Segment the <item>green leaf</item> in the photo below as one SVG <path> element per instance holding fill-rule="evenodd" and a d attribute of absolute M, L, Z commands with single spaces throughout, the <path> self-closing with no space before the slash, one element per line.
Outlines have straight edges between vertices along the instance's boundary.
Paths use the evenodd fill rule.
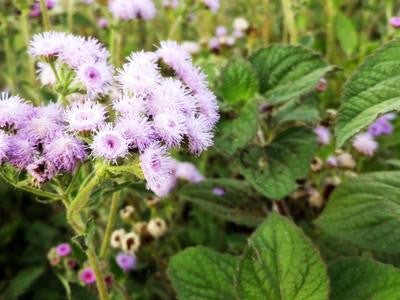
<path fill-rule="evenodd" d="M 25 293 L 26 293 L 33 283 L 41 276 L 42 276 L 45 271 L 44 267 L 41 266 L 37 267 L 32 267 L 25 269 L 21 271 L 11 280 L 10 284 L 4 294 L 7 299 L 17 299 Z"/>
<path fill-rule="evenodd" d="M 334 236 L 348 241 L 362 248 L 366 249 L 379 251 L 387 253 L 400 253 L 400 172 L 396 171 L 390 171 L 386 172 L 379 172 L 362 175 L 344 183 L 337 188 L 329 199 L 327 206 L 316 222 L 323 230 Z"/>
<path fill-rule="evenodd" d="M 273 117 L 273 121 L 277 123 L 277 125 L 283 124 L 288 122 L 299 121 L 308 123 L 317 122 L 320 118 L 320 114 L 315 99 L 309 99 L 302 101 L 299 99 L 295 99 L 286 103 L 286 104 L 279 108 L 275 115 Z"/>
<path fill-rule="evenodd" d="M 250 227 L 255 227 L 262 223 L 264 216 L 262 213 L 262 208 L 257 206 L 257 202 L 250 186 L 247 182 L 233 179 L 215 179 L 213 180 L 206 180 L 197 184 L 189 184 L 180 189 L 180 195 L 183 200 L 191 202 L 210 213 L 222 219 Z M 216 195 L 212 190 L 216 188 L 223 189 L 224 193 L 223 195 Z"/>
<path fill-rule="evenodd" d="M 334 23 L 336 35 L 340 43 L 341 47 L 348 56 L 352 55 L 356 49 L 358 44 L 358 38 L 357 31 L 353 22 L 350 18 L 345 15 L 341 13 L 335 15 Z"/>
<path fill-rule="evenodd" d="M 246 251 L 239 264 L 239 268 L 236 274 L 235 282 L 238 299 L 264 300 L 267 299 L 303 300 L 321 300 L 328 299 L 329 285 L 328 278 L 325 266 L 319 254 L 310 241 L 299 228 L 286 219 L 273 213 L 266 220 L 249 239 L 249 246 Z"/>
<path fill-rule="evenodd" d="M 233 281 L 235 268 L 237 261 L 235 257 L 224 254 L 220 254 L 205 247 L 200 246 L 187 249 L 172 257 L 170 260 L 167 272 L 172 284 L 178 295 L 178 299 L 187 300 L 211 300 L 209 299 L 220 300 L 235 299 L 233 288 Z"/>
<path fill-rule="evenodd" d="M 274 200 L 281 199 L 293 191 L 297 188 L 296 180 L 307 176 L 309 169 L 309 165 L 317 148 L 316 135 L 306 128 L 298 127 L 293 127 L 279 134 L 272 143 L 264 148 L 254 146 L 246 149 L 241 152 L 238 158 L 237 163 L 240 172 L 258 192 Z"/>
<path fill-rule="evenodd" d="M 258 126 L 258 112 L 256 103 L 249 102 L 242 108 L 237 117 L 233 119 L 224 120 L 219 123 L 217 137 L 215 143 L 216 148 L 221 152 L 229 156 L 233 155 L 238 149 L 246 146 L 252 141 L 256 134 Z"/>
<path fill-rule="evenodd" d="M 315 89 L 318 82 L 324 76 L 335 69 L 333 66 L 329 66 L 321 57 L 321 56 L 306 48 L 301 46 L 297 46 L 278 44 L 266 48 L 262 48 L 252 55 L 250 59 L 253 65 L 257 71 L 260 82 L 260 90 L 265 96 L 268 102 L 273 103 L 280 103 L 305 94 Z"/>
<path fill-rule="evenodd" d="M 244 103 L 253 98 L 258 91 L 258 81 L 257 74 L 254 69 L 252 65 L 247 61 L 243 59 L 237 59 L 230 62 L 223 71 L 222 76 L 222 81 L 220 89 L 221 95 L 224 100 L 229 103 L 233 105 L 237 104 Z"/>
<path fill-rule="evenodd" d="M 369 259 L 354 257 L 355 258 L 342 259 L 329 266 L 329 273 L 332 287 L 331 296 L 331 300 L 379 300 L 398 299 L 400 294 L 400 270 L 388 265 L 383 264 Z"/>
<path fill-rule="evenodd" d="M 365 61 L 356 71 L 348 81 L 344 89 L 343 95 L 341 100 L 342 104 L 339 111 L 335 132 L 337 137 L 337 147 L 341 147 L 346 141 L 358 132 L 370 124 L 380 115 L 391 111 L 400 109 L 400 38 L 388 43 L 368 57 Z"/>

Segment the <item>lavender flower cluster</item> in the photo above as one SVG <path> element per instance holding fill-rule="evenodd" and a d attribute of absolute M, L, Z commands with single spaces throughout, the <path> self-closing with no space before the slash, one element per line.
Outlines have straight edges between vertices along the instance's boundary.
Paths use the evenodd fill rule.
<path fill-rule="evenodd" d="M 36 184 L 42 184 L 58 174 L 72 172 L 90 156 L 114 164 L 122 164 L 135 154 L 139 154 L 141 167 L 147 182 L 147 187 L 160 196 L 166 195 L 170 190 L 177 177 L 182 176 L 175 160 L 170 157 L 168 150 L 186 145 L 193 154 L 198 155 L 213 144 L 213 129 L 219 118 L 216 96 L 208 89 L 205 74 L 193 64 L 191 57 L 180 45 L 171 41 L 161 42 L 161 46 L 154 52 L 135 52 L 130 55 L 126 64 L 116 72 L 108 62 L 109 52 L 95 39 L 76 36 L 55 32 L 46 32 L 33 37 L 29 50 L 30 55 L 39 59 L 39 78 L 46 77 L 44 83 L 55 86 L 67 82 L 69 92 L 65 100 L 36 107 L 28 103 L 18 96 L 11 96 L 7 93 L 1 93 L 0 102 L 0 161 L 9 163 L 19 170 L 28 172 Z M 194 176 L 201 177 L 192 168 Z M 101 102 L 97 101 L 101 95 Z"/>

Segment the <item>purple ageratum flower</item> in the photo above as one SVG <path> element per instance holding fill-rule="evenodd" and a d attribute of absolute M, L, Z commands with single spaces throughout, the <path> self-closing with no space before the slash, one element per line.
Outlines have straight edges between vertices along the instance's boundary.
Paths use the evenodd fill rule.
<path fill-rule="evenodd" d="M 65 37 L 63 49 L 59 55 L 60 60 L 68 65 L 72 68 L 77 69 L 82 65 L 88 63 L 94 63 L 107 62 L 110 55 L 107 49 L 97 39 L 92 37 L 86 38 L 79 36 L 75 36 L 70 34 Z"/>
<path fill-rule="evenodd" d="M 398 28 L 400 28 L 400 17 L 397 16 L 395 17 L 390 18 L 389 22 L 391 26 L 397 29 Z"/>
<path fill-rule="evenodd" d="M 128 155 L 128 151 L 129 149 L 128 145 L 128 141 L 121 132 L 113 128 L 111 124 L 107 124 L 98 130 L 93 138 L 93 141 L 91 145 L 92 153 L 94 157 L 99 157 L 111 161 L 115 161 L 119 158 L 122 158 Z"/>
<path fill-rule="evenodd" d="M 20 133 L 29 138 L 34 144 L 45 143 L 49 143 L 56 135 L 62 131 L 63 127 L 59 122 L 50 115 L 46 115 L 40 112 L 41 108 L 38 108 L 39 112 L 35 116 L 28 120 L 23 123 L 20 127 Z"/>
<path fill-rule="evenodd" d="M 9 146 L 10 140 L 9 142 L 10 137 L 5 133 L 2 131 L 0 131 L 0 164 L 7 158 L 7 154 L 9 147 Z"/>
<path fill-rule="evenodd" d="M 151 190 L 159 197 L 162 198 L 168 196 L 168 195 L 175 187 L 177 183 L 177 179 L 173 173 L 172 173 L 165 177 L 165 179 L 161 183 Z"/>
<path fill-rule="evenodd" d="M 227 28 L 224 26 L 217 26 L 215 32 L 216 37 L 223 37 L 227 36 L 228 32 Z"/>
<path fill-rule="evenodd" d="M 240 39 L 244 37 L 245 35 L 245 33 L 243 31 L 239 30 L 234 30 L 233 32 L 233 36 L 238 39 Z"/>
<path fill-rule="evenodd" d="M 114 18 L 118 19 L 127 20 L 138 19 L 149 20 L 155 17 L 156 13 L 156 8 L 152 0 L 111 0 L 108 7 L 110 12 Z"/>
<path fill-rule="evenodd" d="M 92 268 L 85 268 L 80 272 L 80 276 L 79 276 L 81 281 L 86 285 L 88 285 L 93 284 L 96 280 L 95 274 Z"/>
<path fill-rule="evenodd" d="M 68 124 L 67 126 L 69 130 L 74 132 L 93 131 L 99 128 L 104 124 L 106 116 L 106 111 L 105 107 L 98 103 L 93 102 L 89 101 L 86 101 L 82 103 L 75 103 L 70 106 L 65 112 L 65 120 Z"/>
<path fill-rule="evenodd" d="M 210 128 L 214 127 L 214 125 L 218 122 L 219 118 L 218 107 L 217 99 L 214 93 L 212 92 L 207 88 L 196 94 L 196 100 L 198 104 L 198 108 L 200 115 L 204 117 Z"/>
<path fill-rule="evenodd" d="M 164 8 L 177 8 L 179 3 L 178 0 L 163 0 L 162 4 Z"/>
<path fill-rule="evenodd" d="M 329 156 L 326 160 L 326 164 L 330 167 L 334 167 L 338 166 L 338 162 L 337 158 L 333 156 Z"/>
<path fill-rule="evenodd" d="M 152 126 L 150 122 L 146 118 L 139 115 L 128 115 L 117 120 L 115 127 L 116 130 L 122 133 L 129 143 L 129 147 L 134 148 L 138 148 L 141 152 L 149 145 L 153 142 L 154 138 L 154 131 Z"/>
<path fill-rule="evenodd" d="M 356 135 L 354 139 L 352 144 L 355 149 L 359 152 L 363 154 L 368 156 L 372 156 L 378 148 L 378 143 L 374 140 L 373 136 L 368 133 L 361 133 Z"/>
<path fill-rule="evenodd" d="M 61 125 L 64 121 L 64 117 L 63 110 L 59 103 L 55 103 L 53 102 L 46 105 L 41 106 L 36 108 L 36 112 L 35 115 L 38 115 L 47 116 L 48 119 L 59 123 Z"/>
<path fill-rule="evenodd" d="M 0 93 L 0 127 L 5 127 L 12 126 L 17 129 L 29 118 L 33 115 L 35 111 L 33 106 L 26 103 L 23 99 L 18 96 L 12 96 L 5 92 Z"/>
<path fill-rule="evenodd" d="M 142 116 L 146 114 L 147 112 L 146 103 L 144 97 L 139 94 L 135 94 L 131 96 L 126 94 L 122 94 L 115 100 L 112 103 L 114 110 L 124 117 L 129 116 Z"/>
<path fill-rule="evenodd" d="M 113 79 L 112 75 L 113 71 L 111 66 L 104 62 L 99 62 L 95 63 L 89 62 L 78 67 L 77 72 L 77 78 L 83 85 L 87 91 L 89 97 L 93 97 L 99 94 L 105 93 L 109 87 L 109 86 Z"/>
<path fill-rule="evenodd" d="M 38 58 L 43 57 L 48 58 L 53 57 L 57 57 L 63 50 L 67 36 L 65 33 L 59 32 L 45 32 L 34 35 L 32 38 L 28 49 L 28 53 L 33 57 Z"/>
<path fill-rule="evenodd" d="M 55 75 L 50 65 L 51 64 L 40 62 L 37 65 L 37 76 L 41 83 L 46 86 L 47 85 L 51 86 L 57 83 L 57 80 Z M 57 65 L 56 64 L 56 69 L 60 68 Z"/>
<path fill-rule="evenodd" d="M 184 48 L 175 41 L 162 41 L 159 48 L 156 53 L 158 56 L 160 58 L 168 65 L 179 75 L 180 71 L 185 67 L 185 63 L 190 62 L 191 64 L 192 60 L 190 53 L 184 50 Z"/>
<path fill-rule="evenodd" d="M 123 253 L 119 253 L 116 257 L 116 261 L 119 267 L 125 271 L 125 272 L 129 272 L 135 269 L 137 262 L 136 257 L 132 255 L 130 255 Z"/>
<path fill-rule="evenodd" d="M 161 197 L 164 193 L 160 193 L 160 189 L 162 188 L 164 183 L 170 180 L 173 174 L 173 170 L 174 164 L 172 159 L 168 155 L 165 147 L 155 143 L 146 148 L 141 154 L 140 157 L 140 164 L 145 177 L 147 182 L 147 188 L 152 190 Z"/>
<path fill-rule="evenodd" d="M 329 129 L 325 127 L 321 126 L 317 126 L 314 130 L 315 134 L 317 135 L 317 139 L 318 143 L 322 145 L 326 145 L 330 143 L 331 137 Z"/>
<path fill-rule="evenodd" d="M 237 39 L 233 36 L 228 36 L 227 38 L 226 36 L 225 43 L 226 45 L 230 47 L 231 47 L 235 44 L 236 40 Z"/>
<path fill-rule="evenodd" d="M 207 8 L 211 10 L 212 13 L 216 13 L 218 11 L 220 4 L 219 0 L 203 0 L 203 2 L 206 6 Z"/>
<path fill-rule="evenodd" d="M 109 23 L 108 25 L 108 20 L 105 18 L 100 18 L 97 20 L 97 24 L 99 27 L 104 29 L 104 28 L 108 27 Z"/>
<path fill-rule="evenodd" d="M 59 244 L 56 248 L 56 252 L 58 256 L 63 257 L 70 255 L 71 251 L 71 247 L 70 244 L 66 243 L 61 243 L 63 244 Z"/>
<path fill-rule="evenodd" d="M 187 134 L 189 142 L 189 148 L 192 153 L 198 155 L 209 147 L 213 145 L 213 137 L 214 135 L 210 128 L 208 120 L 203 116 L 192 116 L 187 122 Z"/>
<path fill-rule="evenodd" d="M 20 169 L 25 169 L 29 164 L 33 163 L 33 160 L 36 153 L 35 149 L 35 145 L 30 141 L 30 139 L 21 135 L 17 135 L 9 137 L 9 147 L 7 152 L 7 156 L 11 164 Z"/>
<path fill-rule="evenodd" d="M 395 114 L 386 114 L 377 119 L 373 124 L 369 126 L 368 131 L 372 136 L 377 137 L 383 135 L 389 135 L 393 133 L 394 128 L 390 121 L 394 119 L 395 118 Z"/>
<path fill-rule="evenodd" d="M 190 94 L 190 90 L 183 85 L 181 81 L 171 78 L 166 78 L 161 80 L 159 85 L 155 87 L 152 99 L 148 103 L 148 110 L 151 115 L 155 115 L 164 111 L 172 111 L 170 110 L 179 111 L 188 115 L 192 114 L 196 109 L 196 99 Z"/>
<path fill-rule="evenodd" d="M 187 122 L 187 118 L 183 113 L 174 111 L 166 111 L 155 115 L 153 120 L 154 128 L 155 132 L 160 139 L 164 141 L 166 146 L 169 148 L 179 145 L 187 131 L 187 127 L 186 122 Z"/>
<path fill-rule="evenodd" d="M 34 182 L 40 185 L 41 184 L 48 181 L 53 177 L 55 176 L 56 172 L 55 168 L 54 167 L 51 162 L 44 158 L 40 158 L 29 164 L 26 168 L 27 172 L 31 175 L 34 180 Z"/>
<path fill-rule="evenodd" d="M 31 6 L 30 10 L 31 8 L 29 15 L 31 17 L 37 17 L 41 15 L 41 10 L 39 1 L 37 1 Z M 46 0 L 45 2 L 48 9 L 53 9 L 56 5 L 55 1 L 53 0 Z"/>
<path fill-rule="evenodd" d="M 221 187 L 216 187 L 212 189 L 212 193 L 218 196 L 222 196 L 225 195 L 225 189 Z"/>
<path fill-rule="evenodd" d="M 214 37 L 210 39 L 208 43 L 208 46 L 210 50 L 219 50 L 221 45 L 220 46 L 220 42 L 218 38 Z"/>
<path fill-rule="evenodd" d="M 157 62 L 157 57 L 154 53 L 141 51 L 142 52 L 135 52 L 130 55 L 128 59 L 128 63 L 125 63 L 122 67 L 122 69 L 118 71 L 117 80 L 120 84 L 123 89 L 144 96 L 151 95 L 158 82 L 161 80 L 161 76 Z M 142 71 L 146 69 L 146 72 Z"/>
<path fill-rule="evenodd" d="M 205 179 L 204 177 L 199 171 L 196 167 L 196 166 L 190 163 L 186 162 L 176 162 L 175 169 L 175 173 L 176 177 L 187 180 L 188 181 L 192 183 L 197 183 L 201 182 Z"/>
<path fill-rule="evenodd" d="M 83 161 L 86 157 L 84 145 L 80 140 L 71 136 L 63 134 L 64 135 L 60 135 L 48 144 L 44 145 L 44 153 L 46 158 L 54 165 L 55 169 L 59 171 L 64 171 L 71 172 L 76 169 L 77 164 Z"/>

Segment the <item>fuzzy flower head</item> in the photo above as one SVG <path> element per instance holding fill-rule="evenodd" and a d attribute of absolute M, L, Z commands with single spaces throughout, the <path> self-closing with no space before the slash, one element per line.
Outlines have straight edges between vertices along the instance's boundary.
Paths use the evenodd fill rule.
<path fill-rule="evenodd" d="M 30 119 L 24 122 L 20 127 L 20 132 L 26 136 L 36 144 L 42 143 L 47 143 L 52 141 L 52 140 L 63 128 L 59 122 L 50 115 L 46 115 L 40 112 Z"/>
<path fill-rule="evenodd" d="M 163 7 L 165 8 L 169 8 L 173 9 L 178 7 L 179 3 L 179 0 L 163 0 L 162 3 Z"/>
<path fill-rule="evenodd" d="M 98 94 L 105 93 L 110 84 L 112 80 L 112 68 L 108 64 L 104 62 L 100 62 L 94 63 L 89 62 L 82 65 L 78 67 L 77 72 L 77 77 L 78 81 L 82 83 L 85 88 L 87 92 L 89 97 L 92 97 Z"/>
<path fill-rule="evenodd" d="M 187 118 L 182 113 L 174 111 L 167 111 L 158 114 L 154 116 L 154 129 L 159 138 L 163 141 L 168 148 L 178 146 L 181 142 L 183 138 L 187 131 L 187 127 L 186 122 Z"/>
<path fill-rule="evenodd" d="M 39 185 L 50 180 L 50 179 L 56 175 L 56 171 L 54 167 L 51 162 L 44 158 L 39 158 L 28 165 L 26 168 L 28 172 L 32 177 L 35 184 Z"/>
<path fill-rule="evenodd" d="M 201 49 L 199 43 L 198 43 L 194 41 L 183 41 L 181 45 L 184 50 L 193 55 L 199 53 Z"/>
<path fill-rule="evenodd" d="M 64 49 L 65 44 L 66 34 L 61 32 L 43 32 L 33 36 L 28 49 L 28 53 L 33 57 L 38 58 L 42 58 L 46 60 L 54 59 L 60 55 Z"/>
<path fill-rule="evenodd" d="M 94 136 L 93 141 L 91 145 L 92 153 L 94 157 L 99 157 L 111 161 L 115 161 L 119 158 L 122 158 L 128 155 L 128 142 L 121 132 L 115 129 L 109 124 L 107 124 L 99 129 Z"/>
<path fill-rule="evenodd" d="M 373 136 L 368 133 L 361 133 L 356 135 L 354 139 L 352 144 L 355 149 L 359 152 L 363 154 L 368 156 L 372 156 L 378 148 L 378 144 L 373 138 Z"/>
<path fill-rule="evenodd" d="M 233 22 L 233 26 L 234 30 L 240 31 L 243 32 L 248 30 L 250 26 L 249 22 L 244 18 L 242 17 L 237 17 L 239 18 L 235 18 Z"/>
<path fill-rule="evenodd" d="M 205 4 L 207 8 L 211 10 L 212 13 L 216 13 L 218 10 L 220 6 L 220 4 L 219 0 L 203 0 L 204 5 Z"/>
<path fill-rule="evenodd" d="M 59 244 L 56 248 L 56 252 L 58 256 L 63 257 L 68 256 L 71 252 L 71 248 L 70 244 L 66 243 L 61 243 L 63 244 Z"/>
<path fill-rule="evenodd" d="M 137 262 L 136 257 L 133 255 L 131 255 L 123 253 L 119 253 L 116 257 L 116 261 L 118 265 L 123 271 L 128 272 L 129 272 L 135 269 Z"/>
<path fill-rule="evenodd" d="M 314 130 L 314 131 L 317 136 L 318 143 L 322 145 L 326 145 L 330 143 L 331 137 L 330 133 L 328 128 L 321 126 L 317 126 Z"/>
<path fill-rule="evenodd" d="M 139 94 L 130 95 L 126 94 L 124 94 L 119 96 L 116 100 L 114 100 L 112 104 L 115 111 L 119 113 L 122 117 L 127 117 L 131 116 L 132 117 L 141 116 L 145 115 L 147 111 L 146 104 L 144 97 Z"/>
<path fill-rule="evenodd" d="M 400 17 L 396 16 L 391 18 L 390 18 L 389 22 L 391 26 L 397 29 L 398 28 L 400 28 Z"/>
<path fill-rule="evenodd" d="M 106 111 L 105 107 L 100 104 L 89 101 L 86 101 L 82 103 L 75 103 L 68 108 L 65 113 L 65 119 L 67 123 L 67 126 L 70 131 L 75 132 L 93 131 L 97 129 L 103 125 L 105 121 L 106 115 Z"/>
<path fill-rule="evenodd" d="M 34 156 L 36 155 L 36 151 L 34 145 L 27 137 L 19 135 L 9 137 L 9 145 L 8 149 L 7 156 L 11 164 L 20 169 L 25 169 L 29 164 L 33 163 Z"/>
<path fill-rule="evenodd" d="M 390 113 L 382 116 L 376 120 L 373 124 L 369 126 L 368 131 L 368 133 L 372 135 L 373 137 L 377 137 L 383 135 L 389 135 L 393 133 L 394 128 L 390 121 L 394 119 L 395 118 L 395 114 Z"/>
<path fill-rule="evenodd" d="M 2 131 L 0 131 L 0 164 L 7 158 L 7 154 L 9 147 L 9 141 L 10 137 L 5 133 Z"/>
<path fill-rule="evenodd" d="M 199 171 L 196 167 L 196 166 L 190 163 L 186 162 L 176 162 L 175 171 L 176 178 L 177 177 L 186 180 L 192 183 L 198 183 L 204 180 L 205 179 L 204 177 Z"/>
<path fill-rule="evenodd" d="M 158 218 L 151 219 L 147 225 L 147 230 L 151 236 L 157 239 L 164 235 L 165 234 L 167 230 L 167 226 L 166 222 L 162 219 L 157 217 Z"/>
<path fill-rule="evenodd" d="M 93 284 L 96 280 L 95 274 L 92 268 L 84 268 L 80 273 L 80 279 L 85 285 L 89 285 Z"/>
<path fill-rule="evenodd" d="M 103 29 L 107 27 L 108 27 L 109 23 L 107 19 L 105 18 L 99 18 L 97 21 L 97 25 L 101 28 Z"/>
<path fill-rule="evenodd" d="M 150 122 L 145 118 L 141 116 L 137 115 L 131 115 L 119 119 L 116 124 L 115 129 L 121 132 L 126 139 L 128 143 L 130 148 L 137 148 L 141 151 L 145 150 L 147 146 L 153 142 L 154 138 L 154 130 Z"/>
<path fill-rule="evenodd" d="M 192 153 L 198 155 L 209 147 L 213 145 L 213 133 L 210 129 L 208 119 L 203 116 L 195 117 L 197 116 L 192 116 L 187 123 L 187 134 L 189 142 L 189 148 Z"/>
<path fill-rule="evenodd" d="M 151 144 L 140 156 L 140 164 L 147 182 L 147 187 L 155 192 L 159 190 L 162 186 L 165 181 L 168 180 L 173 172 L 173 168 L 174 164 L 172 159 L 167 155 L 166 148 L 157 144 Z"/>
<path fill-rule="evenodd" d="M 86 157 L 85 149 L 83 143 L 78 139 L 74 137 L 64 134 L 60 135 L 44 147 L 45 156 L 54 166 L 58 171 L 63 171 L 72 172 L 76 168 L 77 164 L 83 161 Z"/>
<path fill-rule="evenodd" d="M 141 19 L 145 20 L 149 20 L 154 18 L 156 14 L 156 8 L 152 0 L 111 0 L 108 7 L 110 12 L 114 18 L 124 20 Z"/>
<path fill-rule="evenodd" d="M 219 25 L 221 26 L 217 26 L 215 32 L 216 37 L 222 37 L 227 36 L 228 32 L 227 28 L 225 26 Z"/>
<path fill-rule="evenodd" d="M 0 127 L 12 127 L 19 128 L 28 118 L 34 114 L 34 107 L 26 103 L 23 99 L 18 96 L 12 96 L 5 92 L 0 93 Z"/>

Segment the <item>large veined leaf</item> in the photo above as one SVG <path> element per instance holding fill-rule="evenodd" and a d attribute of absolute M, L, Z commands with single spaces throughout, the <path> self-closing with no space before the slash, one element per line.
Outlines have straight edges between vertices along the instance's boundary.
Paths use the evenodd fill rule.
<path fill-rule="evenodd" d="M 191 202 L 212 214 L 222 219 L 236 223 L 241 225 L 245 225 L 251 227 L 255 227 L 262 223 L 263 219 L 262 209 L 256 205 L 257 201 L 251 188 L 247 182 L 233 179 L 216 179 L 212 180 L 206 180 L 200 183 L 194 184 L 189 184 L 180 189 L 180 196 L 183 200 Z M 216 188 L 220 193 L 215 192 Z"/>
<path fill-rule="evenodd" d="M 217 150 L 225 154 L 230 156 L 234 154 L 238 149 L 246 146 L 252 141 L 256 134 L 258 126 L 258 112 L 256 103 L 250 102 L 243 107 L 235 118 L 222 121 L 220 123 L 218 126 L 218 132 L 215 143 Z"/>
<path fill-rule="evenodd" d="M 370 124 L 380 115 L 400 108 L 400 39 L 397 39 L 385 45 L 367 58 L 364 63 L 360 66 L 349 80 L 344 88 L 341 105 L 335 130 L 337 138 L 337 146 L 340 147 L 350 138 L 358 132 Z"/>
<path fill-rule="evenodd" d="M 223 71 L 222 76 L 222 81 L 220 89 L 221 95 L 224 100 L 229 103 L 234 105 L 236 104 L 243 103 L 251 99 L 258 91 L 259 87 L 257 74 L 252 65 L 247 61 L 243 59 L 237 59 L 231 61 L 226 67 Z"/>
<path fill-rule="evenodd" d="M 275 200 L 281 199 L 297 188 L 296 180 L 305 177 L 309 171 L 309 165 L 313 157 L 317 147 L 316 138 L 314 133 L 307 129 L 302 127 L 293 127 L 279 134 L 270 145 L 263 148 L 255 146 L 247 148 L 241 152 L 237 162 L 240 171 L 254 188 L 265 196 Z"/>
<path fill-rule="evenodd" d="M 320 119 L 320 115 L 316 101 L 316 99 L 310 98 L 312 99 L 307 99 L 303 101 L 300 99 L 294 99 L 289 101 L 280 107 L 279 108 L 273 117 L 273 122 L 278 124 L 283 124 L 287 122 L 299 121 L 309 123 L 315 122 Z"/>
<path fill-rule="evenodd" d="M 325 231 L 334 236 L 348 241 L 358 246 L 366 249 L 379 251 L 387 253 L 400 253 L 400 172 L 396 171 L 380 172 L 363 175 L 344 183 L 337 188 L 329 199 L 327 206 L 316 222 Z"/>
<path fill-rule="evenodd" d="M 250 60 L 257 71 L 260 82 L 260 91 L 270 103 L 278 103 L 289 100 L 312 91 L 316 86 L 319 80 L 329 72 L 336 68 L 327 64 L 319 55 L 304 47 L 291 45 L 277 44 L 269 47 L 260 49 L 251 56 Z"/>
<path fill-rule="evenodd" d="M 394 266 L 387 265 L 365 258 L 353 257 L 355 258 L 342 259 L 329 266 L 329 273 L 331 281 L 331 300 L 378 300 L 399 299 L 400 291 L 400 270 L 393 267 Z"/>
<path fill-rule="evenodd" d="M 345 14 L 339 13 L 335 17 L 334 22 L 336 35 L 344 52 L 349 56 L 354 53 L 357 47 L 358 43 L 358 37 L 356 28 L 351 18 L 347 17 Z"/>
<path fill-rule="evenodd" d="M 178 296 L 178 299 L 187 300 L 208 300 L 212 299 L 219 300 L 235 299 L 233 287 L 233 283 L 235 267 L 237 263 L 237 259 L 232 256 L 224 254 L 220 254 L 212 250 L 205 247 L 199 246 L 200 247 L 189 248 L 172 257 L 169 263 L 167 273 Z"/>
<path fill-rule="evenodd" d="M 265 299 L 306 300 L 324 300 L 328 299 L 329 286 L 327 272 L 324 264 L 319 254 L 310 241 L 299 228 L 286 219 L 274 213 L 268 217 L 265 223 L 263 223 L 249 239 L 249 245 L 244 255 L 239 263 L 239 268 L 235 280 L 235 286 L 238 299 L 265 300 Z"/>

